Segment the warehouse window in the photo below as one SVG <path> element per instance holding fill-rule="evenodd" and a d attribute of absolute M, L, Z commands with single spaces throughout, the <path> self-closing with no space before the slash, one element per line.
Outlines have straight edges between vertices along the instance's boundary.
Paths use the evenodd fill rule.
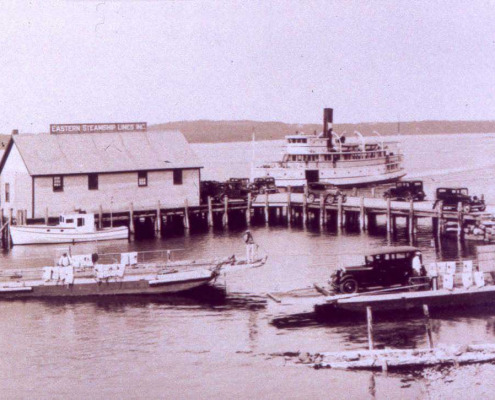
<path fill-rule="evenodd" d="M 10 202 L 10 185 L 9 183 L 5 183 L 5 202 Z"/>
<path fill-rule="evenodd" d="M 54 176 L 53 179 L 53 191 L 56 192 L 62 192 L 63 190 L 63 176 Z"/>
<path fill-rule="evenodd" d="M 88 189 L 91 190 L 98 190 L 98 174 L 88 174 Z"/>
<path fill-rule="evenodd" d="M 183 181 L 183 177 L 182 172 L 184 172 L 180 169 L 175 169 L 177 170 L 173 170 L 173 181 L 174 185 L 182 185 Z"/>
<path fill-rule="evenodd" d="M 148 185 L 148 180 L 147 171 L 139 171 L 138 174 L 138 186 L 140 187 L 144 187 Z"/>

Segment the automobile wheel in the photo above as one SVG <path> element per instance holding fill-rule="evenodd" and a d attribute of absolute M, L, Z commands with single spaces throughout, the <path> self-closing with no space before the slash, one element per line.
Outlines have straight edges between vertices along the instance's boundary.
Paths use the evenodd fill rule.
<path fill-rule="evenodd" d="M 462 206 L 462 208 L 463 212 L 468 213 L 471 211 L 471 206 L 468 204 L 466 204 Z"/>
<path fill-rule="evenodd" d="M 309 203 L 313 203 L 315 200 L 315 195 L 312 193 L 310 193 L 307 198 L 307 200 Z"/>
<path fill-rule="evenodd" d="M 356 293 L 358 292 L 358 284 L 356 280 L 351 278 L 348 278 L 343 281 L 340 285 L 340 291 L 347 294 Z"/>
<path fill-rule="evenodd" d="M 335 201 L 335 197 L 332 195 L 327 195 L 325 198 L 325 204 L 333 204 Z"/>

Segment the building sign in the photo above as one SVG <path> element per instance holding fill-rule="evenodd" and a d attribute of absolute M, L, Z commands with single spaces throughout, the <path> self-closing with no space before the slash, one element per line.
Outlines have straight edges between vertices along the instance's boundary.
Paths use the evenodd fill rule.
<path fill-rule="evenodd" d="M 125 132 L 136 131 L 147 132 L 147 122 L 125 122 L 123 123 L 109 123 L 87 124 L 50 124 L 50 134 L 71 133 L 106 133 Z"/>

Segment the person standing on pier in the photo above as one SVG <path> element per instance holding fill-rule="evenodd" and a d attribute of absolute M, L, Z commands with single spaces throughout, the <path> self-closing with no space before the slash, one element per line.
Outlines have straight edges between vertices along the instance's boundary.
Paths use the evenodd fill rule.
<path fill-rule="evenodd" d="M 255 260 L 256 245 L 254 241 L 254 239 L 250 231 L 248 229 L 243 236 L 243 239 L 246 245 L 246 257 L 247 263 L 251 263 Z"/>

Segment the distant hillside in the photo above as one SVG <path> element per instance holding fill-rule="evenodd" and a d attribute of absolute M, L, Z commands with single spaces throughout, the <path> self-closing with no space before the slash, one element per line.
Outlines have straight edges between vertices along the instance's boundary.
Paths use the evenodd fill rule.
<path fill-rule="evenodd" d="M 310 133 L 315 131 L 319 132 L 323 129 L 321 124 L 288 124 L 280 122 L 234 121 L 214 121 L 201 120 L 197 121 L 183 121 L 166 123 L 148 126 L 150 130 L 180 130 L 190 143 L 206 142 L 207 143 L 218 142 L 251 141 L 253 129 L 256 135 L 256 140 L 266 140 L 283 139 L 285 135 L 295 133 L 296 131 Z M 471 133 L 490 133 L 495 132 L 495 121 L 419 121 L 415 122 L 400 122 L 400 133 L 408 135 L 412 134 Z M 345 131 L 350 134 L 356 130 L 365 135 L 371 135 L 374 129 L 383 135 L 396 135 L 399 130 L 399 123 L 359 123 L 357 124 L 334 124 L 334 130 L 340 134 Z"/>

